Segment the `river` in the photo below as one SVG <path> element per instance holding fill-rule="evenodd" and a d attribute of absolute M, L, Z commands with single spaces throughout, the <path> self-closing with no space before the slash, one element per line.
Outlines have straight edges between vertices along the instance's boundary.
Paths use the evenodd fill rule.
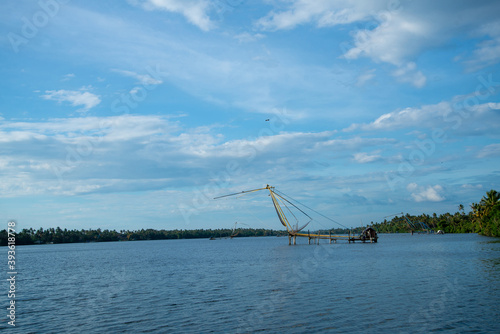
<path fill-rule="evenodd" d="M 173 240 L 20 246 L 16 247 L 16 328 L 9 326 L 5 315 L 0 323 L 1 330 L 23 333 L 251 333 L 307 333 L 426 333 L 431 332 L 456 333 L 500 333 L 500 240 L 471 234 L 427 235 L 381 234 L 378 243 L 330 244 L 323 239 L 319 245 L 309 245 L 306 239 L 298 239 L 298 245 L 289 246 L 287 237 Z M 8 286 L 5 282 L 1 299 L 6 314 Z"/>

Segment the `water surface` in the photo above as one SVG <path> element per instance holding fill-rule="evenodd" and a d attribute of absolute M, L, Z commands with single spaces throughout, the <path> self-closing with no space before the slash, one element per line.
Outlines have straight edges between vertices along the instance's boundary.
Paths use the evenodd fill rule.
<path fill-rule="evenodd" d="M 371 333 L 425 333 L 434 331 L 448 333 L 500 333 L 500 244 L 498 240 L 471 234 L 421 235 L 382 235 L 376 244 L 347 243 L 308 245 L 306 239 L 298 239 L 299 245 L 289 247 L 288 238 L 270 237 L 208 240 L 204 239 L 21 246 L 17 247 L 16 331 L 27 333 L 100 333 L 104 332 L 165 333 L 251 333 L 255 332 L 278 333 L 331 332 L 340 333 L 364 332 Z M 0 300 L 7 307 L 7 295 L 3 293 Z M 6 320 L 1 320 L 0 327 L 10 329 Z"/>

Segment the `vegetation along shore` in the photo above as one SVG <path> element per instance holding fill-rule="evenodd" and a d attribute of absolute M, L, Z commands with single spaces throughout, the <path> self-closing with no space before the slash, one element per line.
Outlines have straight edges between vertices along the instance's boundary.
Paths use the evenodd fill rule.
<path fill-rule="evenodd" d="M 121 231 L 94 229 L 71 230 L 58 228 L 23 229 L 16 234 L 16 245 L 44 244 L 49 243 L 70 243 L 149 240 L 208 238 L 248 237 L 263 236 L 286 236 L 286 231 L 267 229 L 242 228 L 237 230 L 236 236 L 232 229 L 163 230 L 145 229 L 132 231 L 126 230 Z M 447 213 L 436 215 L 421 214 L 417 216 L 405 215 L 411 221 L 424 223 L 434 230 L 441 230 L 447 233 L 476 233 L 486 236 L 500 237 L 500 193 L 492 189 L 477 203 L 472 203 L 470 212 L 465 213 L 463 204 L 458 206 L 458 212 L 453 214 Z M 410 231 L 404 217 L 397 216 L 379 223 L 371 222 L 371 226 L 380 233 L 405 233 Z M 0 246 L 7 246 L 7 230 L 0 230 Z M 348 234 L 348 229 L 332 229 L 319 232 L 323 233 Z M 351 230 L 351 233 L 360 233 L 365 227 L 358 227 Z"/>

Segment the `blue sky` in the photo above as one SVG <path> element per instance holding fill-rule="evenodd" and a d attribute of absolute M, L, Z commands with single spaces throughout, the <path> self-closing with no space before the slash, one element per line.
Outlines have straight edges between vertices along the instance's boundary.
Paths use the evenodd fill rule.
<path fill-rule="evenodd" d="M 214 196 L 271 185 L 346 226 L 360 226 L 400 211 L 410 214 L 456 212 L 460 203 L 467 209 L 490 189 L 500 190 L 500 17 L 499 1 L 411 1 L 383 0 L 336 1 L 276 0 L 257 1 L 231 0 L 191 0 L 67 1 L 59 0 L 11 1 L 0 4 L 0 90 L 0 221 L 17 220 L 19 228 L 40 227 L 133 229 L 148 228 L 163 229 L 231 228 L 236 220 L 255 228 L 281 228 L 266 193 L 213 201 Z M 320 227 L 337 227 L 323 222 Z"/>

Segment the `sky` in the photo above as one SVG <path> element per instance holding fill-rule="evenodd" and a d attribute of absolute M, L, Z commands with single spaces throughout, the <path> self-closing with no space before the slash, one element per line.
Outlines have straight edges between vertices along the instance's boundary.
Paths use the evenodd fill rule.
<path fill-rule="evenodd" d="M 213 197 L 270 185 L 337 222 L 322 223 L 322 228 L 365 225 L 401 211 L 411 215 L 456 212 L 461 203 L 467 210 L 492 188 L 500 191 L 500 1 L 328 0 L 171 0 L 85 1 L 51 0 L 29 1 L 7 0 L 0 3 L 0 221 L 16 220 L 18 229 L 58 227 L 72 229 L 172 229 L 231 228 L 236 221 L 254 228 L 281 229 L 267 192 L 217 200 Z"/>

